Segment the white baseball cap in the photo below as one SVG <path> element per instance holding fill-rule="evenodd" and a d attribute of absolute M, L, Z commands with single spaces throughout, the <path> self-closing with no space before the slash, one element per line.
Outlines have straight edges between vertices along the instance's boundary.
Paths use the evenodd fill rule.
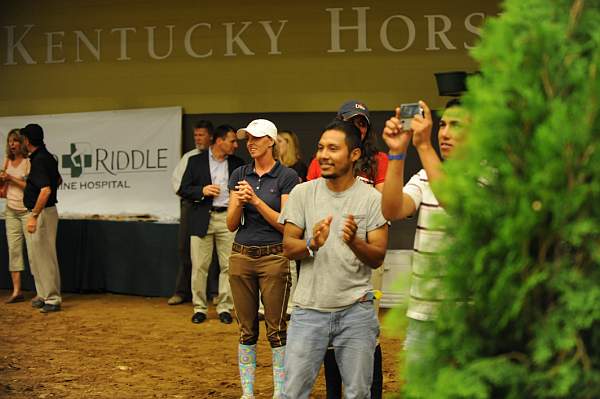
<path fill-rule="evenodd" d="M 249 123 L 247 127 L 245 128 L 238 129 L 238 134 L 241 132 L 246 133 L 258 138 L 268 136 L 275 140 L 277 139 L 277 129 L 274 123 L 268 120 L 264 119 L 256 119 Z"/>

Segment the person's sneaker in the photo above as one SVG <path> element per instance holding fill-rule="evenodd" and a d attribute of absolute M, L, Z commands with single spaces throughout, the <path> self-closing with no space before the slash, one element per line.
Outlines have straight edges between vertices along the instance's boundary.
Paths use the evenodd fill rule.
<path fill-rule="evenodd" d="M 61 310 L 61 306 L 60 304 L 56 305 L 50 304 L 44 304 L 43 307 L 40 308 L 40 312 L 43 313 L 47 313 L 60 311 Z"/>
<path fill-rule="evenodd" d="M 168 305 L 178 305 L 183 303 L 184 302 L 184 298 L 179 295 L 176 294 L 174 295 L 168 299 Z"/>
<path fill-rule="evenodd" d="M 43 300 L 39 298 L 34 298 L 31 302 L 31 306 L 34 308 L 41 309 L 45 304 Z"/>
<path fill-rule="evenodd" d="M 207 317 L 206 316 L 204 313 L 198 312 L 193 315 L 192 320 L 191 318 L 192 323 L 199 324 L 205 321 Z"/>
<path fill-rule="evenodd" d="M 222 323 L 227 324 L 231 324 L 233 320 L 231 314 L 228 312 L 223 312 L 219 313 L 219 318 L 221 322 Z"/>

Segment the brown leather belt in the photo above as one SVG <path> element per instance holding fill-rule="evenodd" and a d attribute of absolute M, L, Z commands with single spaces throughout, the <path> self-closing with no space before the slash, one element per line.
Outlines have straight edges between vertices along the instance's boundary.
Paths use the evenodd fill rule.
<path fill-rule="evenodd" d="M 244 255 L 254 258 L 258 258 L 269 255 L 280 254 L 283 252 L 283 243 L 261 246 L 247 246 L 239 244 L 234 242 L 232 246 L 232 251 Z"/>

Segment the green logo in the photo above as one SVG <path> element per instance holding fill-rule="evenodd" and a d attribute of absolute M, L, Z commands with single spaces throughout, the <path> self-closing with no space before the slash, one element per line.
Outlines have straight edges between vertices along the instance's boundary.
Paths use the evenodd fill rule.
<path fill-rule="evenodd" d="M 69 168 L 71 177 L 75 178 L 81 176 L 84 170 L 92 166 L 92 162 L 91 147 L 90 143 L 70 143 L 70 154 L 62 154 L 62 168 L 66 169 Z"/>

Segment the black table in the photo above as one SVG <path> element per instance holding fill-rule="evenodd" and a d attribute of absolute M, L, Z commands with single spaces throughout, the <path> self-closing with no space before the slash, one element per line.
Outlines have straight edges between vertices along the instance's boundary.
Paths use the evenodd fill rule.
<path fill-rule="evenodd" d="M 61 274 L 62 291 L 79 293 L 92 292 L 108 292 L 147 296 L 171 296 L 174 292 L 177 271 L 179 266 L 178 245 L 178 225 L 139 221 L 121 221 L 61 219 L 58 226 L 57 243 L 58 258 Z M 417 217 L 393 223 L 390 230 L 388 247 L 396 249 L 412 249 Z M 4 220 L 0 220 L 0 289 L 13 288 L 8 271 L 8 256 Z M 214 298 L 218 292 L 219 266 L 215 249 L 207 283 L 207 295 Z M 21 275 L 24 290 L 34 291 L 33 279 L 26 264 L 27 271 Z"/>
<path fill-rule="evenodd" d="M 61 274 L 62 292 L 109 292 L 149 296 L 169 296 L 173 293 L 178 265 L 177 241 L 178 225 L 148 222 L 127 221 L 79 220 L 63 220 L 58 223 L 57 245 L 58 257 Z M 0 260 L 2 267 L 0 273 L 0 289 L 8 289 L 12 287 L 8 270 L 8 256 L 4 220 L 0 220 Z M 22 273 L 23 289 L 34 291 L 33 279 L 26 264 L 27 272 Z"/>

